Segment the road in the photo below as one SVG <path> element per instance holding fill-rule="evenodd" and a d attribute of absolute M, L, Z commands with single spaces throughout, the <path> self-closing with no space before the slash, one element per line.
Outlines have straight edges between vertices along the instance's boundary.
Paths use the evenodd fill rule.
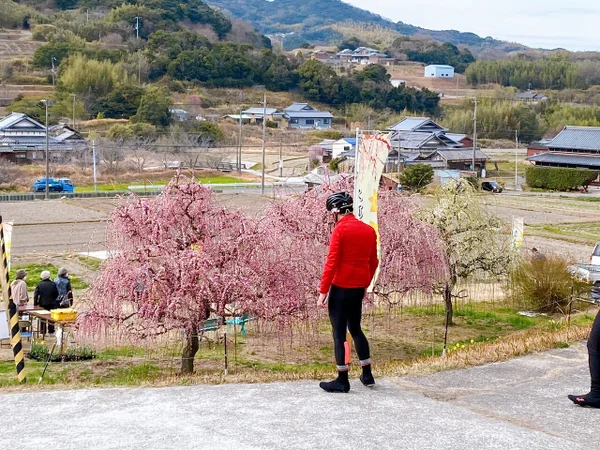
<path fill-rule="evenodd" d="M 573 347 L 464 370 L 443 372 L 430 376 L 379 380 L 375 388 L 365 388 L 356 380 L 352 380 L 352 390 L 347 394 L 329 394 L 320 390 L 315 382 L 305 382 L 157 388 L 132 388 L 6 393 L 0 406 L 0 414 L 7 419 L 0 430 L 0 439 L 10 448 L 22 450 L 119 449 L 195 450 L 316 449 L 359 448 L 364 449 L 420 449 L 468 450 L 492 449 L 561 450 L 596 449 L 600 447 L 600 435 L 597 431 L 600 411 L 580 408 L 567 400 L 566 393 L 582 393 L 589 385 L 585 347 L 581 344 Z"/>

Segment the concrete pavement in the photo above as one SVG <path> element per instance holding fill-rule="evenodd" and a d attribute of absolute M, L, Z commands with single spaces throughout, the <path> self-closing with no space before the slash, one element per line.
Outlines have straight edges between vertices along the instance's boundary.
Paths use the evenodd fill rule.
<path fill-rule="evenodd" d="M 505 362 L 465 370 L 444 372 L 429 376 L 379 380 L 375 388 L 369 390 L 353 379 L 351 392 L 347 394 L 328 394 L 320 390 L 315 382 L 307 382 L 156 388 L 103 389 L 2 394 L 0 413 L 5 419 L 0 432 L 1 443 L 13 443 L 3 448 L 34 449 L 201 449 L 324 449 L 347 448 L 376 449 L 595 449 L 600 447 L 598 428 L 600 410 L 584 409 L 571 404 L 565 394 L 586 392 L 589 382 L 584 345 L 578 345 L 573 348 L 532 355 Z"/>

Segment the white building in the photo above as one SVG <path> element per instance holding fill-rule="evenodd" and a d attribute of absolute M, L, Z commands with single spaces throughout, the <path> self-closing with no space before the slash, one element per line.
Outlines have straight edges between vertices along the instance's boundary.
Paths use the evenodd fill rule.
<path fill-rule="evenodd" d="M 429 65 L 425 67 L 424 77 L 429 78 L 454 78 L 455 72 L 454 67 L 447 65 Z"/>
<path fill-rule="evenodd" d="M 332 144 L 332 158 L 337 158 L 343 156 L 354 157 L 354 153 L 356 144 L 356 138 L 344 138 L 336 141 Z"/>

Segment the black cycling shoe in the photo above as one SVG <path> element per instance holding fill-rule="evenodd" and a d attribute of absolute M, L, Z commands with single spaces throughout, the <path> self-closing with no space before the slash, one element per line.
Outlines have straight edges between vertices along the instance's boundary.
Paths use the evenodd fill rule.
<path fill-rule="evenodd" d="M 595 396 L 590 393 L 583 395 L 568 395 L 569 400 L 578 405 L 584 407 L 586 406 L 594 408 L 600 408 L 600 397 Z"/>
<path fill-rule="evenodd" d="M 321 382 L 319 385 L 322 389 L 328 392 L 340 392 L 345 393 L 349 392 L 350 388 L 350 383 L 347 381 L 342 381 L 338 379 L 328 382 Z"/>
<path fill-rule="evenodd" d="M 363 373 L 359 378 L 363 385 L 368 387 L 372 387 L 375 385 L 375 381 L 373 376 L 370 374 L 365 374 Z"/>

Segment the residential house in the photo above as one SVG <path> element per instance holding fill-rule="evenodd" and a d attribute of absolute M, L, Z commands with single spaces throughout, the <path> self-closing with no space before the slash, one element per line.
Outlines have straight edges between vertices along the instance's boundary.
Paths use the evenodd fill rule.
<path fill-rule="evenodd" d="M 83 137 L 80 133 L 71 127 L 65 124 L 60 124 L 49 127 L 49 133 L 56 141 L 60 142 L 67 143 L 74 148 L 87 149 L 89 141 Z"/>
<path fill-rule="evenodd" d="M 454 78 L 455 74 L 455 70 L 453 66 L 445 65 L 427 65 L 424 70 L 424 76 L 427 78 Z"/>
<path fill-rule="evenodd" d="M 547 151 L 528 157 L 527 160 L 538 166 L 577 168 L 582 168 L 594 170 L 600 172 L 600 127 L 566 126 L 558 135 L 546 144 Z M 594 184 L 600 183 L 600 178 Z"/>
<path fill-rule="evenodd" d="M 336 54 L 337 58 L 346 63 L 363 64 L 368 64 L 389 63 L 393 61 L 395 62 L 395 59 L 391 58 L 375 49 L 366 47 L 359 47 L 354 50 L 346 49 L 341 51 Z"/>
<path fill-rule="evenodd" d="M 242 111 L 242 115 L 249 116 L 250 118 L 250 123 L 262 123 L 265 113 L 267 121 L 278 121 L 283 117 L 283 113 L 278 112 L 278 110 L 274 108 L 253 107 Z"/>
<path fill-rule="evenodd" d="M 45 159 L 46 145 L 46 128 L 36 120 L 22 113 L 12 113 L 0 121 L 0 157 L 7 159 L 14 162 L 24 162 Z M 59 140 L 55 137 L 48 134 L 48 142 L 49 158 L 56 159 L 64 159 L 74 150 L 70 140 L 65 138 Z"/>
<path fill-rule="evenodd" d="M 311 59 L 316 60 L 320 62 L 324 62 L 330 59 L 330 58 L 334 55 L 330 53 L 323 50 L 318 50 L 314 52 L 313 52 L 310 57 Z"/>
<path fill-rule="evenodd" d="M 318 145 L 321 149 L 323 153 L 323 162 L 326 163 L 331 161 L 332 157 L 333 149 L 333 144 L 337 141 L 332 139 L 331 139 L 328 139 L 321 141 Z"/>
<path fill-rule="evenodd" d="M 531 91 L 527 91 L 527 92 L 518 93 L 516 97 L 519 100 L 528 103 L 537 103 L 549 100 L 547 96 L 543 94 L 539 94 Z"/>
<path fill-rule="evenodd" d="M 179 122 L 184 122 L 188 120 L 188 113 L 186 110 L 180 109 L 169 109 L 169 112 L 173 120 Z"/>
<path fill-rule="evenodd" d="M 439 125 L 429 118 L 427 117 L 407 117 L 402 120 L 396 124 L 387 128 L 387 130 L 394 131 L 426 132 L 440 132 L 438 131 L 446 132 L 449 130 Z"/>
<path fill-rule="evenodd" d="M 528 146 L 527 151 L 527 157 L 536 155 L 542 153 L 548 152 L 549 150 L 548 145 L 552 139 L 541 139 L 543 140 L 531 142 Z"/>
<path fill-rule="evenodd" d="M 288 122 L 288 128 L 305 129 L 328 129 L 332 127 L 333 116 L 331 113 L 324 111 L 318 111 L 306 103 L 294 103 L 284 110 L 283 116 Z"/>
<path fill-rule="evenodd" d="M 336 141 L 332 144 L 332 158 L 344 157 L 349 157 L 353 158 L 355 156 L 356 144 L 356 138 L 343 138 Z"/>
<path fill-rule="evenodd" d="M 471 171 L 475 170 L 479 176 L 481 176 L 486 167 L 486 163 L 490 157 L 478 148 L 475 149 L 438 149 L 427 158 L 430 161 L 443 163 L 443 167 L 450 170 L 467 171 Z M 473 169 L 473 157 L 475 160 L 475 169 Z"/>
<path fill-rule="evenodd" d="M 445 136 L 449 138 L 459 144 L 460 144 L 460 147 L 465 148 L 472 148 L 474 144 L 474 142 L 472 138 L 465 134 L 447 133 L 445 133 Z"/>

